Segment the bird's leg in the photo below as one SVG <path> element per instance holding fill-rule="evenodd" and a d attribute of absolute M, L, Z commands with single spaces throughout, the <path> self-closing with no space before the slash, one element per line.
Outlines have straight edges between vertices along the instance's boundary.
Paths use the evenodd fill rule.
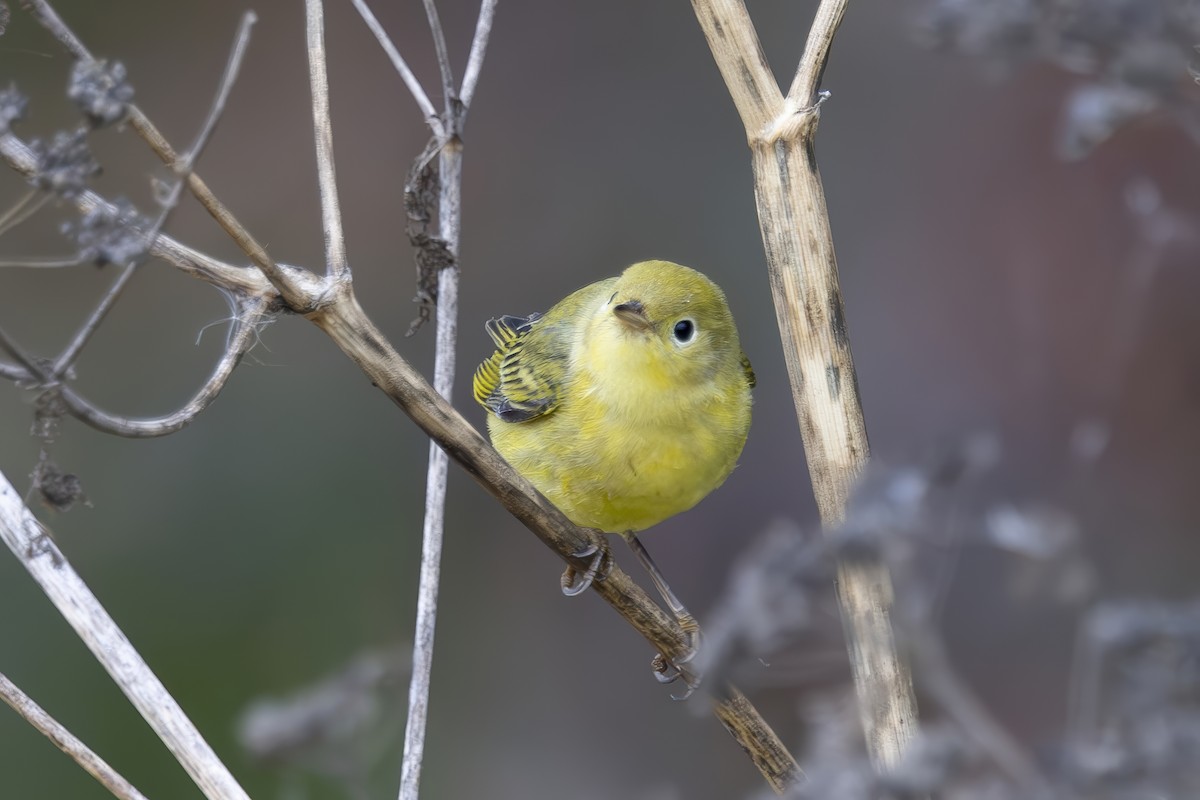
<path fill-rule="evenodd" d="M 591 558 L 588 567 L 581 575 L 573 565 L 568 564 L 560 579 L 561 589 L 565 596 L 576 596 L 590 587 L 595 580 L 603 580 L 607 576 L 612 564 L 610 551 L 607 540 L 603 532 L 589 528 L 594 535 L 593 541 L 581 551 L 571 554 L 577 558 Z"/>
<path fill-rule="evenodd" d="M 632 531 L 625 533 L 623 537 L 649 574 L 654 585 L 673 614 L 688 640 L 688 651 L 681 657 L 671 660 L 661 653 L 655 656 L 652 663 L 656 678 L 663 683 L 671 683 L 682 677 L 688 688 L 684 695 L 675 699 L 685 699 L 693 693 L 700 683 L 699 676 L 684 666 L 696 656 L 700 641 L 700 628 L 695 618 L 672 591 L 659 569 L 644 546 Z"/>

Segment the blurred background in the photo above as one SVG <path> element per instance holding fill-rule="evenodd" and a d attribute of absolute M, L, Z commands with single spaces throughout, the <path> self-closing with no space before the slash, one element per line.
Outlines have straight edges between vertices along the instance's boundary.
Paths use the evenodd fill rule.
<path fill-rule="evenodd" d="M 919 463 L 983 431 L 1000 443 L 1001 460 L 985 486 L 991 502 L 1067 508 L 1094 569 L 1093 597 L 1183 598 L 1196 591 L 1200 559 L 1200 385 L 1195 220 L 1200 220 L 1200 161 L 1187 117 L 1164 103 L 1105 140 L 1104 103 L 1079 95 L 1108 66 L 1042 58 L 1033 46 L 954 27 L 930 0 L 853 2 L 833 49 L 818 145 L 873 452 L 881 463 Z M 407 645 L 413 627 L 427 441 L 313 325 L 286 316 L 270 326 L 220 398 L 195 424 L 165 439 L 131 442 L 65 420 L 49 450 L 55 463 L 82 478 L 88 504 L 41 514 L 76 567 L 254 798 L 352 797 L 336 769 L 275 769 L 252 758 L 236 742 L 238 716 L 256 699 L 282 697 L 337 671 L 362 652 Z M 680 595 L 704 619 L 726 585 L 730 565 L 774 519 L 792 519 L 814 537 L 818 527 L 766 278 L 743 131 L 688 3 L 501 3 L 465 140 L 461 329 L 455 404 L 481 428 L 484 413 L 469 400 L 470 373 L 491 350 L 482 323 L 492 315 L 543 310 L 572 290 L 647 257 L 696 266 L 725 288 L 758 377 L 753 428 L 739 468 L 713 497 L 643 537 Z M 762 780 L 699 699 L 676 704 L 650 674 L 651 649 L 595 596 L 565 599 L 558 590 L 559 561 L 453 466 L 424 783 L 427 798 L 637 798 L 748 797 Z M 337 165 L 350 257 L 361 302 L 404 355 L 429 374 L 433 326 L 404 338 L 415 312 L 413 255 L 403 232 L 402 182 L 428 135 L 410 97 L 348 1 L 326 9 Z M 260 0 L 250 50 L 226 112 L 197 171 L 278 260 L 318 269 L 322 256 L 301 3 Z M 1032 744 L 1062 729 L 1077 606 L 1012 598 L 1002 555 L 969 550 L 950 575 L 943 622 L 953 660 L 1005 726 Z M 13 558 L 0 558 L 0 668 L 152 798 L 200 796 Z M 134 416 L 167 413 L 189 398 L 221 351 L 229 309 L 220 293 L 155 262 L 145 266 L 78 364 L 76 388 L 105 409 Z M 206 116 L 244 3 L 72 2 L 56 6 L 95 54 L 124 62 L 141 108 L 181 148 Z M 0 326 L 40 355 L 57 353 L 115 274 L 86 265 L 68 270 L 0 270 Z M 18 8 L 0 42 L 0 84 L 14 83 L 31 98 L 21 137 L 47 137 L 78 122 L 64 91 L 72 61 Z M 17 717 L 0 710 L 0 797 L 100 799 L 109 795 Z M 805 746 L 800 708 L 813 683 L 842 679 L 836 638 L 814 668 L 771 674 L 745 688 L 790 746 Z M 152 210 L 151 179 L 165 174 L 134 134 L 105 129 L 90 140 L 103 169 L 93 188 Z M 30 436 L 34 397 L 7 383 L 0 385 L 0 469 L 23 491 L 43 443 Z M 765 50 L 786 85 L 801 51 L 815 3 L 752 2 Z M 376 11 L 439 107 L 435 60 L 419 2 L 380 4 Z M 53 204 L 0 240 L 2 258 L 71 254 L 58 226 L 71 215 Z M 189 197 L 173 219 L 169 233 L 200 250 L 241 264 L 245 259 Z M 393 797 L 399 762 L 396 732 L 385 730 L 368 770 L 366 797 Z M 440 4 L 457 73 L 462 75 L 477 6 Z M 0 199 L 7 208 L 29 189 L 21 177 L 0 172 Z M 408 679 L 393 676 L 380 690 L 399 721 Z M 1081 432 L 1107 446 L 1081 466 Z M 930 37 L 977 55 L 933 51 Z"/>

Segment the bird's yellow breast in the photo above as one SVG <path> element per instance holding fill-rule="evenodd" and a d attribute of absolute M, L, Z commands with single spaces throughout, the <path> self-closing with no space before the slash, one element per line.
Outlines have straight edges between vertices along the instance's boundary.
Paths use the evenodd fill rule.
<path fill-rule="evenodd" d="M 508 461 L 577 524 L 611 532 L 640 531 L 695 505 L 724 481 L 734 467 L 746 439 L 750 420 L 750 389 L 735 350 L 729 362 L 697 379 L 685 379 L 676 352 L 659 339 L 628 333 L 611 315 L 598 317 L 600 323 L 582 331 L 575 344 L 559 407 L 551 414 L 514 425 L 489 415 L 489 429 L 494 445 Z"/>

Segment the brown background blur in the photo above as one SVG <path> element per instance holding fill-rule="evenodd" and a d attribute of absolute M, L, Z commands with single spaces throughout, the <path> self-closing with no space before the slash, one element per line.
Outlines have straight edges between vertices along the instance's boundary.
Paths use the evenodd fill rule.
<path fill-rule="evenodd" d="M 1200 448 L 1196 246 L 1171 248 L 1161 262 L 1127 372 L 1118 370 L 1113 331 L 1137 237 L 1123 194 L 1133 179 L 1151 178 L 1169 206 L 1200 220 L 1200 153 L 1181 132 L 1155 120 L 1126 131 L 1078 164 L 1054 155 L 1064 98 L 1076 79 L 1041 65 L 993 81 L 977 63 L 920 50 L 911 32 L 920 3 L 854 2 L 833 50 L 818 146 L 873 449 L 880 460 L 905 463 L 980 430 L 998 432 L 1006 456 L 992 488 L 998 498 L 1062 500 L 1069 434 L 1081 418 L 1115 409 L 1112 448 L 1072 499 L 1105 596 L 1185 596 L 1197 588 Z M 52 456 L 83 479 L 91 507 L 44 515 L 71 560 L 254 797 L 345 797 L 334 783 L 300 779 L 288 796 L 278 774 L 250 764 L 232 739 L 237 713 L 254 697 L 282 694 L 333 670 L 358 651 L 411 637 L 427 446 L 416 429 L 312 325 L 285 317 L 269 328 L 217 403 L 192 426 L 163 440 L 122 441 L 67 420 Z M 648 257 L 699 267 L 725 288 L 759 377 L 753 429 L 739 468 L 716 495 L 645 537 L 679 594 L 704 617 L 737 554 L 775 517 L 791 517 L 812 530 L 816 519 L 766 282 L 743 133 L 688 3 L 502 3 L 466 136 L 458 406 L 479 426 L 484 415 L 468 398 L 470 371 L 490 350 L 481 323 L 491 315 L 542 310 L 573 289 Z M 748 761 L 699 702 L 675 704 L 649 674 L 650 649 L 593 595 L 567 600 L 558 591 L 559 562 L 465 476 L 453 469 L 424 789 L 427 798 L 676 798 L 745 796 L 762 785 Z M 415 106 L 349 2 L 331 2 L 327 17 L 338 177 L 356 286 L 368 312 L 423 371 L 432 363 L 432 328 L 403 339 L 414 310 L 412 253 L 402 233 L 402 178 L 427 138 Z M 197 171 L 279 260 L 316 268 L 322 256 L 300 3 L 266 1 L 229 108 Z M 0 668 L 152 797 L 199 796 L 14 560 L 0 556 Z M 78 364 L 78 389 L 107 409 L 129 414 L 163 414 L 190 396 L 221 349 L 227 306 L 213 290 L 156 262 L 145 268 Z M 142 108 L 179 147 L 188 142 L 208 109 L 243 3 L 92 2 L 61 3 L 58 8 L 96 54 L 125 62 Z M 954 658 L 1006 723 L 1033 742 L 1061 726 L 1072 622 L 1069 611 L 1011 607 L 997 594 L 996 565 L 979 554 L 965 559 L 946 616 Z M 0 270 L 0 325 L 44 355 L 58 350 L 114 273 L 83 267 L 50 272 Z M 21 136 L 47 135 L 75 119 L 63 92 L 71 60 L 17 10 L 0 44 L 0 83 L 16 82 L 33 100 Z M 108 795 L 13 714 L 0 710 L 0 798 L 102 798 Z M 104 131 L 93 138 L 105 171 L 95 188 L 149 207 L 148 178 L 163 172 L 133 135 Z M 37 456 L 28 395 L 0 385 L 0 469 L 22 489 Z M 803 44 L 812 3 L 752 3 L 769 58 L 787 82 Z M 418 2 L 378 4 L 380 16 L 440 107 L 433 56 Z M 0 240 L 2 257 L 70 253 L 53 210 Z M 201 250 L 242 262 L 235 249 L 189 199 L 170 233 Z M 776 688 L 754 696 L 789 744 L 799 746 L 798 690 Z M 441 3 L 456 71 L 461 74 L 477 6 Z M 26 190 L 21 179 L 0 173 L 5 208 Z M 398 756 L 390 756 L 375 797 L 392 796 Z"/>

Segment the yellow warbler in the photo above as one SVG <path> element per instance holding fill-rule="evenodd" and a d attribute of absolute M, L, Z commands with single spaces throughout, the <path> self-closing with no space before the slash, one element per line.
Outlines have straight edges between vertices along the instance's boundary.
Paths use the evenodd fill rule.
<path fill-rule="evenodd" d="M 570 294 L 543 315 L 491 319 L 486 328 L 498 348 L 474 373 L 474 396 L 489 412 L 488 427 L 494 447 L 577 525 L 624 535 L 687 631 L 696 631 L 695 621 L 673 594 L 634 534 L 693 506 L 728 478 L 743 448 L 750 423 L 754 373 L 740 346 L 735 325 L 722 290 L 698 271 L 666 261 L 646 261 L 628 267 L 621 276 L 599 281 Z M 594 579 L 606 553 L 600 551 L 580 583 L 570 568 L 564 576 L 564 593 L 578 594 Z"/>

